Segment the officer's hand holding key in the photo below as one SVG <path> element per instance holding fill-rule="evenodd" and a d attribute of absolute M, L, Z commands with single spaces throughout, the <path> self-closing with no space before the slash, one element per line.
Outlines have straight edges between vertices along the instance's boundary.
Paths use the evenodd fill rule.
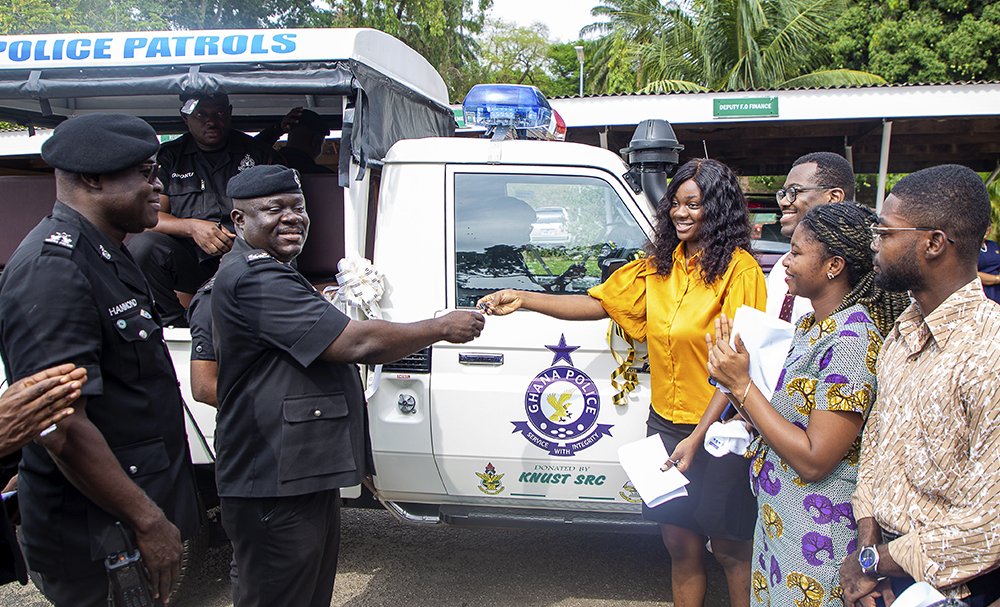
<path fill-rule="evenodd" d="M 480 336 L 485 324 L 485 319 L 483 315 L 477 312 L 460 310 L 451 312 L 439 319 L 448 324 L 444 327 L 445 333 L 445 339 L 452 343 L 466 343 Z"/>

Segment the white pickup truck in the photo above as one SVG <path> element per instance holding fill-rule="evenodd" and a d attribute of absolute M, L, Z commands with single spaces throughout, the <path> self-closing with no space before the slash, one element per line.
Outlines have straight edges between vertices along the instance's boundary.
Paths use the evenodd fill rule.
<path fill-rule="evenodd" d="M 680 147 L 663 121 L 642 124 L 629 150 L 631 167 L 618 154 L 596 147 L 557 141 L 456 137 L 444 82 L 425 60 L 393 37 L 371 30 L 226 30 L 207 32 L 158 32 L 0 37 L 0 119 L 40 130 L 66 118 L 96 111 L 126 112 L 146 119 L 164 136 L 182 132 L 177 95 L 184 91 L 227 92 L 234 106 L 234 127 L 251 132 L 281 117 L 290 107 L 305 106 L 327 116 L 340 133 L 339 175 L 306 176 L 303 183 L 313 227 L 299 269 L 320 288 L 334 284 L 341 257 L 367 257 L 384 276 L 380 310 L 385 319 L 406 322 L 474 306 L 480 296 L 505 287 L 558 293 L 586 293 L 615 264 L 634 257 L 653 233 L 654 208 Z M 618 361 L 608 341 L 625 357 L 630 347 L 610 331 L 608 321 L 567 322 L 520 310 L 506 317 L 489 317 L 481 337 L 467 345 L 439 344 L 382 368 L 379 381 L 371 372 L 369 408 L 377 476 L 373 479 L 378 500 L 404 521 L 420 524 L 541 527 L 582 526 L 656 532 L 640 519 L 640 499 L 618 462 L 617 448 L 644 436 L 650 393 L 642 343 L 631 360 Z M 0 162 L 1 211 L 7 218 L 0 261 L 4 263 L 19 240 L 51 208 L 54 192 L 51 173 L 29 153 Z M 186 328 L 164 330 L 189 411 L 189 437 L 206 493 L 211 491 L 215 410 L 191 399 L 188 379 L 190 338 Z M 471 111 L 547 114 L 543 98 L 536 107 L 516 109 L 502 100 Z M 618 367 L 637 370 L 637 384 L 630 392 L 611 383 Z M 543 238 L 540 225 L 560 238 Z"/>

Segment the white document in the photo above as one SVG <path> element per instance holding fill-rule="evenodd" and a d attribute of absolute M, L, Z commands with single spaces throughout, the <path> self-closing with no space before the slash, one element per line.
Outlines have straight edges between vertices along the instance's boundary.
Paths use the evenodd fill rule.
<path fill-rule="evenodd" d="M 893 605 L 893 607 L 928 607 L 947 598 L 926 582 L 919 582 L 912 585 L 899 595 Z"/>
<path fill-rule="evenodd" d="M 749 306 L 744 305 L 737 309 L 731 334 L 731 346 L 734 342 L 735 335 L 739 334 L 750 356 L 750 376 L 754 383 L 769 401 L 774 391 L 784 363 L 787 357 L 795 329 L 794 325 Z"/>
<path fill-rule="evenodd" d="M 621 446 L 618 450 L 619 461 L 629 478 L 647 506 L 652 508 L 672 499 L 688 495 L 685 485 L 690 482 L 675 466 L 666 471 L 659 469 L 667 461 L 668 455 L 659 436 L 655 434 L 641 440 Z"/>

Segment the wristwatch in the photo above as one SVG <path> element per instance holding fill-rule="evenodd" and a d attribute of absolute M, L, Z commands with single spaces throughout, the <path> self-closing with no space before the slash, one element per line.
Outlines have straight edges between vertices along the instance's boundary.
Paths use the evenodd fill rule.
<path fill-rule="evenodd" d="M 874 578 L 879 578 L 877 569 L 879 561 L 879 556 L 876 544 L 862 547 L 859 553 L 859 563 L 862 570 L 867 576 Z"/>

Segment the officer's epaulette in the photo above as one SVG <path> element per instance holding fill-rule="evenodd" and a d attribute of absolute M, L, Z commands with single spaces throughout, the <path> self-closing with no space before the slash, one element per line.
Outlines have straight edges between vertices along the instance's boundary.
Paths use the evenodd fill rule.
<path fill-rule="evenodd" d="M 55 253 L 59 253 L 67 255 L 73 251 L 79 240 L 80 233 L 78 229 L 71 225 L 62 223 L 57 223 L 53 228 L 52 233 L 43 239 L 43 246 L 42 251 L 50 254 Z"/>
<path fill-rule="evenodd" d="M 198 292 L 208 292 L 212 290 L 214 286 L 215 275 L 214 275 L 196 291 Z"/>
<path fill-rule="evenodd" d="M 268 261 L 276 261 L 271 255 L 264 251 L 256 250 L 246 254 L 246 260 L 249 265 L 254 265 Z"/>

